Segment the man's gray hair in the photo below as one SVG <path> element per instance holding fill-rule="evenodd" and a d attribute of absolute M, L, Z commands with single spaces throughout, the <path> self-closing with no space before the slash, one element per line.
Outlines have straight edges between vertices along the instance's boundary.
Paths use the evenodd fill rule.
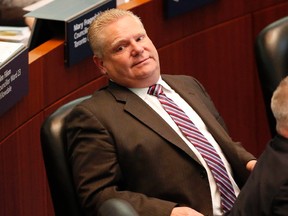
<path fill-rule="evenodd" d="M 131 11 L 113 8 L 114 9 L 109 9 L 98 13 L 95 18 L 92 22 L 89 28 L 88 33 L 88 40 L 90 44 L 90 46 L 95 56 L 101 58 L 103 57 L 103 52 L 105 44 L 104 41 L 104 37 L 101 33 L 104 28 L 108 25 L 118 20 L 123 17 L 128 16 L 132 17 L 143 26 L 143 25 L 139 17 L 132 13 Z"/>
<path fill-rule="evenodd" d="M 277 127 L 281 127 L 286 128 L 288 129 L 288 76 L 281 81 L 279 85 L 274 92 L 271 101 L 271 108 L 274 116 L 277 122 Z"/>

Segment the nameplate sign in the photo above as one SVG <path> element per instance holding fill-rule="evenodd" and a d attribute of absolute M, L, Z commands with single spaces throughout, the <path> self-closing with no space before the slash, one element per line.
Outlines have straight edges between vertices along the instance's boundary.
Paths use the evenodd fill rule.
<path fill-rule="evenodd" d="M 0 67 L 0 116 L 8 110 L 13 106 L 26 95 L 28 94 L 29 85 L 28 66 L 28 49 L 26 48 L 18 53 L 9 61 Z"/>
<path fill-rule="evenodd" d="M 38 39 L 40 44 L 46 40 L 42 38 L 48 35 L 51 37 L 63 35 L 65 40 L 65 51 L 64 60 L 67 65 L 71 66 L 78 63 L 84 59 L 93 55 L 88 41 L 87 36 L 89 26 L 97 14 L 101 11 L 116 7 L 116 0 L 64 0 L 58 1 L 56 0 L 40 8 L 25 15 L 26 16 L 36 17 L 36 23 L 32 31 L 31 43 L 33 47 L 36 44 Z"/>

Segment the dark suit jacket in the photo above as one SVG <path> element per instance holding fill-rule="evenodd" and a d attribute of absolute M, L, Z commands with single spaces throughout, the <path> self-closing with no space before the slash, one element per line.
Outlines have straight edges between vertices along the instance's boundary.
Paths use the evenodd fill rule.
<path fill-rule="evenodd" d="M 265 150 L 260 157 L 254 169 L 242 190 L 229 216 L 281 216 L 288 216 L 288 140 L 280 136 L 276 136 L 267 146 Z"/>
<path fill-rule="evenodd" d="M 121 198 L 130 202 L 141 216 L 166 216 L 170 215 L 172 208 L 177 205 L 184 206 L 189 206 L 207 215 L 212 215 L 212 204 L 207 176 L 205 169 L 199 162 L 194 154 L 179 136 L 167 124 L 160 116 L 141 99 L 129 90 L 114 83 L 110 83 L 108 87 L 95 93 L 92 98 L 85 101 L 74 109 L 67 120 L 68 157 L 71 163 L 75 182 L 82 206 L 86 209 L 87 215 L 96 215 L 96 211 L 103 202 L 110 198 Z M 177 92 L 197 111 L 220 146 L 231 165 L 234 172 L 234 176 L 239 186 L 243 185 L 246 180 L 248 173 L 245 168 L 246 163 L 255 157 L 245 151 L 239 143 L 233 142 L 227 133 L 223 121 L 203 87 L 195 79 L 186 76 L 162 75 L 163 79 Z"/>

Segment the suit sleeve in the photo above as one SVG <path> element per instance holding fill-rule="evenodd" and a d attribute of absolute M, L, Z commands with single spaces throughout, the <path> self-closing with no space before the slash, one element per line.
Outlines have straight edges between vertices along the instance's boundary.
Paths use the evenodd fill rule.
<path fill-rule="evenodd" d="M 85 108 L 78 106 L 70 115 L 66 120 L 67 132 L 67 142 L 68 158 L 72 167 L 72 171 L 74 176 L 74 181 L 81 205 L 84 208 L 87 215 L 96 215 L 99 208 L 103 202 L 111 198 L 120 198 L 129 202 L 136 210 L 140 215 L 147 216 L 165 216 L 169 215 L 176 203 L 145 196 L 144 194 L 127 191 L 120 189 L 125 187 L 121 170 L 117 160 L 117 153 L 113 138 L 108 131 L 99 121 L 94 115 Z"/>

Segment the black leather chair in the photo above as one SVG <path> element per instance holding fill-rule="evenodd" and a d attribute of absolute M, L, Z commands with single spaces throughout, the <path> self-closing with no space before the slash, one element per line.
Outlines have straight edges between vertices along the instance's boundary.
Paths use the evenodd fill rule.
<path fill-rule="evenodd" d="M 259 77 L 261 84 L 269 125 L 272 137 L 276 134 L 275 128 L 276 124 L 275 120 L 270 107 L 271 98 L 274 91 L 278 85 L 281 80 L 288 75 L 288 16 L 278 20 L 265 27 L 258 35 L 256 39 L 256 44 L 255 51 Z"/>
<path fill-rule="evenodd" d="M 77 198 L 73 184 L 72 176 L 67 160 L 66 156 L 65 143 L 65 137 L 63 134 L 63 125 L 65 116 L 68 114 L 75 105 L 86 99 L 91 96 L 85 96 L 72 101 L 64 105 L 59 108 L 44 121 L 41 128 L 41 144 L 47 176 L 55 214 L 57 216 L 81 216 L 81 209 L 79 204 Z"/>

